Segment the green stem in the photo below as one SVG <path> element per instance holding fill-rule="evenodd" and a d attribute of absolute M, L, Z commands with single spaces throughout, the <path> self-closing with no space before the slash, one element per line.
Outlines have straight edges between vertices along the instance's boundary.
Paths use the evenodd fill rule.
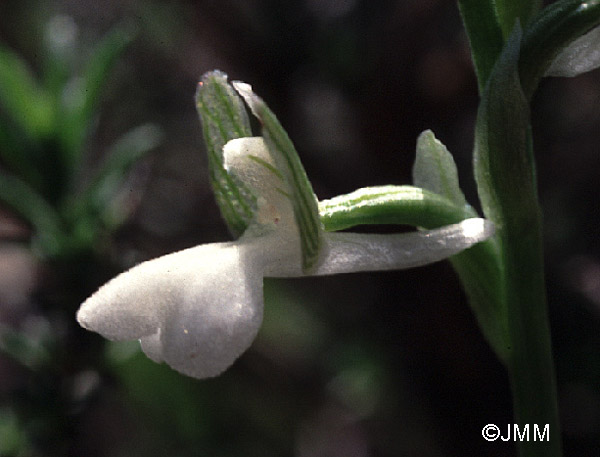
<path fill-rule="evenodd" d="M 549 425 L 548 441 L 527 440 L 517 440 L 520 457 L 558 457 L 562 455 L 555 379 L 545 290 L 542 239 L 542 218 L 538 199 L 530 129 L 529 103 L 540 80 L 556 56 L 564 47 L 600 22 L 600 0 L 560 0 L 547 7 L 531 21 L 527 20 L 539 6 L 539 1 L 497 0 L 492 4 L 497 14 L 496 19 L 506 37 L 513 30 L 497 60 L 498 48 L 497 27 L 490 12 L 490 3 L 459 0 L 462 15 L 470 39 L 480 86 L 485 85 L 478 114 L 475 139 L 474 165 L 479 195 L 485 215 L 496 224 L 501 268 L 499 277 L 502 305 L 501 317 L 507 329 L 506 363 L 508 368 L 513 396 L 514 417 L 521 430 L 529 423 L 530 434 Z M 512 28 L 517 17 L 528 27 L 522 38 L 519 24 Z M 488 29 L 481 31 L 476 25 L 487 17 Z M 492 70 L 489 65 L 490 58 L 496 61 Z M 480 14 L 474 14 L 476 7 Z"/>
<path fill-rule="evenodd" d="M 507 362 L 513 396 L 513 404 L 515 423 L 522 429 L 528 423 L 532 434 L 535 423 L 542 431 L 548 423 L 550 435 L 549 441 L 534 441 L 534 436 L 527 441 L 518 441 L 519 455 L 523 457 L 558 457 L 562 455 L 557 403 L 557 396 L 547 309 L 541 236 L 541 214 L 538 208 L 529 215 L 506 223 L 501 231 L 501 243 L 505 269 L 505 282 L 507 294 L 507 324 L 511 345 Z M 537 200 L 529 202 L 537 207 Z"/>
<path fill-rule="evenodd" d="M 519 206 L 520 210 L 505 214 L 500 231 L 500 249 L 504 267 L 508 339 L 509 343 L 507 364 L 513 398 L 513 411 L 515 422 L 522 430 L 528 424 L 532 435 L 536 424 L 542 431 L 547 423 L 549 427 L 549 440 L 536 442 L 531 434 L 529 440 L 517 441 L 520 457 L 560 457 L 562 453 L 555 374 L 553 361 L 544 272 L 542 226 L 542 214 L 537 194 L 534 172 L 528 172 L 531 176 L 527 185 L 521 187 Z M 528 161 L 533 169 L 532 145 L 530 130 L 527 134 Z"/>
<path fill-rule="evenodd" d="M 522 429 L 528 424 L 530 429 L 549 425 L 551 438 L 547 441 L 518 440 L 519 456 L 524 457 L 561 457 L 561 444 L 556 395 L 556 388 L 545 290 L 542 239 L 542 221 L 536 186 L 535 172 L 529 123 L 530 119 L 528 98 L 522 89 L 519 76 L 519 53 L 521 41 L 520 27 L 516 27 L 490 77 L 480 105 L 476 128 L 474 163 L 478 189 L 484 212 L 496 225 L 502 268 L 501 282 L 505 301 L 503 315 L 508 333 L 507 364 L 512 388 L 515 423 Z"/>

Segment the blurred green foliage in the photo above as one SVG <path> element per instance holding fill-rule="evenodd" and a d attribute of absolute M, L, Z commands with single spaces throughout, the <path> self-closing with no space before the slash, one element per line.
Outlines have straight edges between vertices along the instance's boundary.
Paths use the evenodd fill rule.
<path fill-rule="evenodd" d="M 78 357 L 82 354 L 73 350 L 73 311 L 83 296 L 89 293 L 89 272 L 98 272 L 101 262 L 95 261 L 106 237 L 123 223 L 132 210 L 123 187 L 132 166 L 160 143 L 162 134 L 154 124 L 144 124 L 125 133 L 108 148 L 100 164 L 90 168 L 90 151 L 103 93 L 114 65 L 137 34 L 130 25 L 117 26 L 100 40 L 91 51 L 79 45 L 76 39 L 76 26 L 71 17 L 59 15 L 47 20 L 45 39 L 38 54 L 43 56 L 40 75 L 36 74 L 26 60 L 4 43 L 0 43 L 0 205 L 22 219 L 32 230 L 32 250 L 48 272 L 56 292 L 49 292 L 40 283 L 35 287 L 43 292 L 34 300 L 47 315 L 38 319 L 38 326 L 26 321 L 17 327 L 0 323 L 0 350 L 28 373 L 18 387 L 10 392 L 10 400 L 0 405 L 0 456 L 65 455 L 73 428 L 71 421 L 85 395 L 78 394 L 76 385 L 87 382 Z M 88 348 L 81 351 L 89 357 L 93 352 Z"/>
<path fill-rule="evenodd" d="M 48 22 L 44 48 L 39 53 L 45 56 L 42 75 L 37 77 L 22 57 L 5 45 L 0 45 L 0 158 L 0 201 L 11 208 L 33 227 L 35 234 L 35 247 L 38 253 L 48 259 L 69 258 L 95 249 L 101 235 L 116 228 L 127 216 L 128 209 L 124 200 L 117 197 L 127 173 L 134 163 L 159 143 L 161 134 L 157 127 L 149 124 L 138 127 L 126 133 L 109 148 L 102 164 L 93 170 L 91 178 L 85 175 L 89 137 L 93 132 L 102 92 L 112 67 L 136 34 L 131 27 L 124 25 L 118 26 L 104 37 L 91 52 L 81 70 L 75 67 L 75 53 L 82 51 L 74 45 L 75 25 L 68 16 L 56 16 Z"/>

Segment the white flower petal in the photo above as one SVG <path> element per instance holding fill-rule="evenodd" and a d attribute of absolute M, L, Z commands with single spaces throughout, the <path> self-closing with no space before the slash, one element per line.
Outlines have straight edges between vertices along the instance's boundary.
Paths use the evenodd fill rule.
<path fill-rule="evenodd" d="M 484 219 L 474 218 L 465 220 L 459 223 L 433 230 L 413 232 L 394 235 L 383 235 L 348 233 L 329 233 L 327 239 L 327 249 L 324 253 L 325 257 L 315 273 L 321 275 L 361 271 L 387 270 L 412 268 L 436 262 L 456 254 L 469 247 L 492 236 L 494 231 L 493 223 Z"/>
<path fill-rule="evenodd" d="M 141 339 L 144 352 L 154 361 L 163 361 L 182 373 L 199 378 L 215 376 L 231 365 L 250 345 L 262 323 L 262 277 L 264 266 L 260 255 L 261 245 L 258 241 L 252 244 L 225 243 L 202 245 L 145 262 L 120 275 L 105 285 L 82 305 L 76 317 L 83 327 L 98 332 L 109 339 L 122 340 Z"/>
<path fill-rule="evenodd" d="M 574 41 L 562 51 L 559 54 L 546 72 L 545 76 L 557 76 L 572 77 L 592 70 L 600 66 L 600 27 L 596 27 L 589 32 Z"/>
<path fill-rule="evenodd" d="M 258 213 L 254 223 L 262 227 L 280 230 L 292 229 L 297 230 L 291 201 L 289 197 L 292 192 L 288 187 L 282 175 L 277 169 L 274 161 L 262 137 L 245 137 L 231 140 L 224 146 L 223 151 L 224 166 L 227 171 L 232 173 L 245 184 L 250 187 L 258 198 Z"/>
<path fill-rule="evenodd" d="M 160 337 L 161 331 L 160 327 L 155 334 L 150 335 L 140 338 L 141 347 L 146 356 L 155 362 L 160 363 L 164 362 L 164 358 L 162 348 L 162 343 Z"/>
<path fill-rule="evenodd" d="M 474 218 L 437 229 L 388 235 L 335 232 L 324 234 L 324 244 L 319 265 L 313 275 L 326 275 L 365 271 L 404 269 L 420 266 L 440 261 L 491 237 L 494 232 L 494 225 L 489 220 Z M 286 260 L 268 266 L 264 275 L 275 277 L 294 277 L 303 275 L 299 263 L 292 261 L 298 254 L 288 250 Z"/>
<path fill-rule="evenodd" d="M 162 346 L 162 356 L 167 364 L 185 374 L 198 378 L 216 376 L 230 366 L 252 343 L 262 322 L 263 309 L 262 276 L 262 268 L 253 268 L 253 262 L 239 258 L 239 249 L 230 249 L 220 253 L 218 258 L 203 256 L 208 268 L 196 268 L 194 277 L 188 279 L 182 299 L 178 306 L 170 309 L 160 335 Z"/>
<path fill-rule="evenodd" d="M 121 274 L 104 285 L 82 304 L 77 314 L 77 319 L 81 326 L 89 330 L 96 331 L 109 339 L 118 341 L 136 339 L 155 333 L 159 326 L 168 303 L 176 300 L 177 288 L 169 292 L 180 275 L 181 253 L 174 253 L 141 264 Z"/>

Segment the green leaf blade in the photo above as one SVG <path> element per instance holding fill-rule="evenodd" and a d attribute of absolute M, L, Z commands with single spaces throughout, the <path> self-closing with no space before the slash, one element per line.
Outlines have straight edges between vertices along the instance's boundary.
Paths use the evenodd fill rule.
<path fill-rule="evenodd" d="M 54 124 L 54 113 L 50 98 L 40 85 L 24 60 L 10 49 L 2 45 L 0 49 L 0 107 L 19 127 L 32 140 L 41 140 L 49 134 Z"/>
<path fill-rule="evenodd" d="M 536 195 L 535 184 L 535 166 L 532 158 L 528 152 L 529 118 L 529 106 L 521 85 L 518 70 L 518 63 L 520 48 L 521 32 L 519 27 L 513 34 L 496 66 L 483 95 L 478 114 L 475 136 L 474 165 L 475 176 L 484 214 L 495 223 L 501 226 L 506 224 L 506 219 L 527 213 L 534 214 L 538 211 L 537 202 L 527 200 L 527 204 L 535 206 L 526 208 L 522 195 Z"/>
<path fill-rule="evenodd" d="M 88 187 L 75 206 L 83 214 L 103 214 L 108 211 L 127 174 L 137 161 L 159 145 L 162 139 L 162 131 L 153 124 L 146 124 L 131 130 L 121 137 L 109 150 L 105 160 Z"/>
<path fill-rule="evenodd" d="M 526 26 L 542 5 L 542 0 L 494 0 L 497 15 L 505 40 L 509 37 L 517 21 L 518 20 L 522 27 Z"/>
<path fill-rule="evenodd" d="M 12 119 L 6 119 L 3 115 L 0 118 L 0 159 L 7 170 L 19 176 L 32 186 L 38 189 L 42 187 L 43 177 L 37 165 L 43 155 L 43 148 L 42 143 L 32 138 Z"/>
<path fill-rule="evenodd" d="M 87 62 L 81 80 L 76 80 L 76 84 L 71 84 L 69 97 L 63 107 L 62 119 L 59 125 L 63 156 L 66 165 L 71 169 L 75 169 L 81 159 L 83 150 L 82 146 L 89 131 L 91 122 L 100 102 L 101 96 L 109 75 L 119 58 L 134 39 L 135 33 L 129 25 L 125 24 L 116 27 L 103 38 L 94 49 Z"/>
<path fill-rule="evenodd" d="M 43 253 L 50 256 L 55 254 L 60 251 L 61 235 L 61 226 L 59 217 L 54 208 L 47 203 L 36 191 L 25 182 L 15 176 L 0 172 L 0 200 L 10 207 L 26 221 L 31 224 L 35 231 L 38 239 L 38 243 Z"/>
<path fill-rule="evenodd" d="M 488 79 L 494 65 L 503 48 L 504 40 L 502 30 L 497 18 L 493 0 L 458 0 L 459 8 L 461 15 L 469 40 L 474 66 L 478 81 L 479 90 L 482 92 Z"/>

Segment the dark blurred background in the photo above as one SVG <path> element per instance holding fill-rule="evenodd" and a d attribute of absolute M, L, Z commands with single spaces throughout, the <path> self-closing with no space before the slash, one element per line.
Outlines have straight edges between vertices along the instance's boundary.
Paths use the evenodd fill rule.
<path fill-rule="evenodd" d="M 251 84 L 276 113 L 296 145 L 319 199 L 327 198 L 365 186 L 409 183 L 417 135 L 430 127 L 454 155 L 468 201 L 478 206 L 470 160 L 478 95 L 467 43 L 455 1 L 439 0 L 219 0 L 161 2 L 157 0 L 84 1 L 3 0 L 0 4 L 0 42 L 22 57 L 35 75 L 43 74 L 48 40 L 58 40 L 74 51 L 74 72 L 103 36 L 123 23 L 137 33 L 107 77 L 89 135 L 83 146 L 86 167 L 93 170 L 114 140 L 131 128 L 149 122 L 163 133 L 161 142 L 133 166 L 123 187 L 130 215 L 119 228 L 103 234 L 85 254 L 43 259 L 29 246 L 35 231 L 8 205 L 0 205 L 0 425 L 0 456 L 288 456 L 313 457 L 515 455 L 514 443 L 486 442 L 481 435 L 483 425 L 513 423 L 507 374 L 482 337 L 449 263 L 406 271 L 265 282 L 265 322 L 254 345 L 222 377 L 198 382 L 146 359 L 136 344 L 114 344 L 79 328 L 73 316 L 80 302 L 106 280 L 137 262 L 189 246 L 229 239 L 209 189 L 205 156 L 193 95 L 201 73 L 216 68 Z M 595 455 L 600 445 L 600 250 L 598 201 L 600 169 L 600 72 L 574 78 L 546 80 L 534 100 L 532 115 L 540 191 L 545 217 L 548 294 L 566 455 Z"/>

